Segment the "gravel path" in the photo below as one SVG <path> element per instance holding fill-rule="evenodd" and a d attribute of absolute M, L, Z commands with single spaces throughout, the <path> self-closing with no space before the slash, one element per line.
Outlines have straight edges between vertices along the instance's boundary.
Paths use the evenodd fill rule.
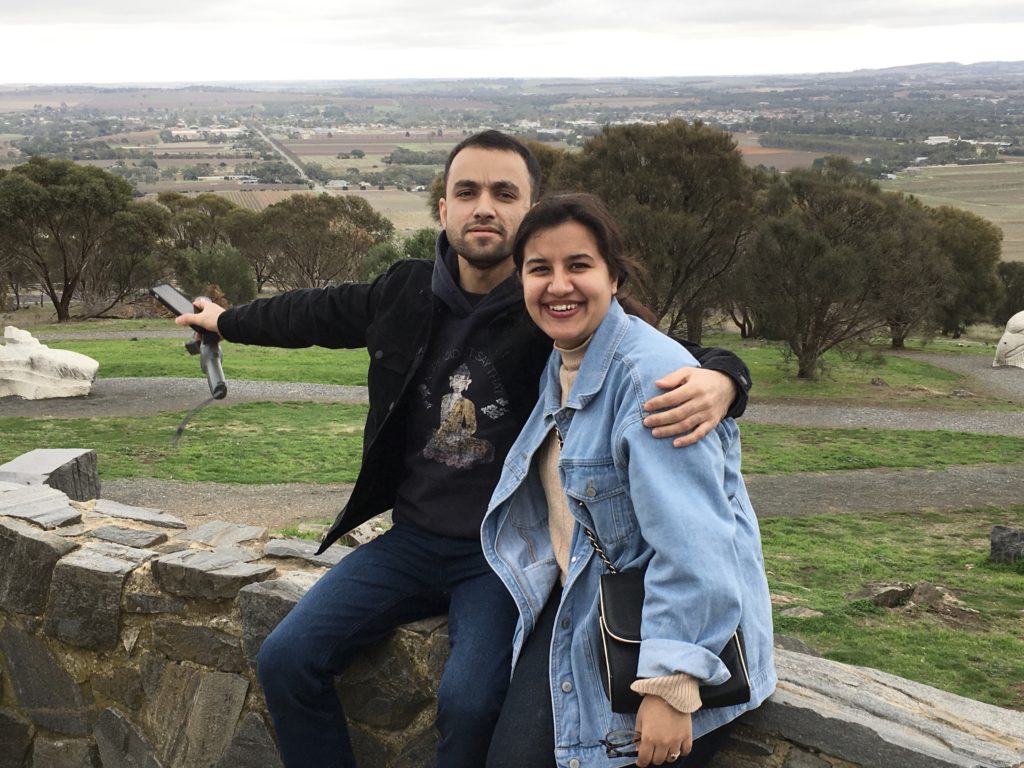
<path fill-rule="evenodd" d="M 210 396 L 206 378 L 157 378 L 116 378 L 96 380 L 88 396 L 75 398 L 58 398 L 46 400 L 27 400 L 9 397 L 0 399 L 0 416 L 44 416 L 52 418 L 74 418 L 94 416 L 145 416 L 167 411 L 189 410 Z M 213 403 L 211 407 L 258 401 L 295 401 L 367 403 L 366 387 L 317 384 L 229 380 L 227 399 Z"/>
<path fill-rule="evenodd" d="M 896 354 L 915 359 L 962 374 L 970 379 L 973 389 L 979 393 L 986 393 L 1000 398 L 1004 398 L 1009 402 L 1024 405 L 1024 368 L 1011 366 L 993 367 L 992 362 L 994 355 L 977 355 L 905 351 Z"/>
<path fill-rule="evenodd" d="M 799 405 L 764 403 L 752 403 L 739 423 L 769 424 L 812 427 L 923 430 L 944 430 L 958 432 L 1024 436 L 1024 409 L 1015 412 L 969 411 L 941 411 L 918 408 L 889 408 L 819 404 Z"/>

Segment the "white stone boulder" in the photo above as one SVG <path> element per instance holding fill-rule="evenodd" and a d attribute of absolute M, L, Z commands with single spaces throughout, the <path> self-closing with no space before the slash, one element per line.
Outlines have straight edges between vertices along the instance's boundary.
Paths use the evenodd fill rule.
<path fill-rule="evenodd" d="M 1012 316 L 1007 323 L 1004 333 L 997 346 L 993 367 L 1010 366 L 1024 367 L 1024 310 Z"/>
<path fill-rule="evenodd" d="M 0 397 L 17 396 L 27 399 L 39 399 L 82 396 L 89 394 L 99 366 L 97 361 L 83 354 L 65 350 L 51 349 L 37 341 L 29 332 L 7 325 L 0 349 Z"/>

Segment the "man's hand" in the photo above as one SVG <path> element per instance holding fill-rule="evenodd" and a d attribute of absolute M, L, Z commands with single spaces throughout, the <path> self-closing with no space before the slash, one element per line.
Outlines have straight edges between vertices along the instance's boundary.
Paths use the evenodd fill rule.
<path fill-rule="evenodd" d="M 651 414 L 644 419 L 644 425 L 652 429 L 652 435 L 657 438 L 680 436 L 673 441 L 674 447 L 684 447 L 697 442 L 709 433 L 725 416 L 738 393 L 737 384 L 726 374 L 702 368 L 684 367 L 655 382 L 656 386 L 669 391 L 650 400 L 644 406 L 646 411 Z"/>
<path fill-rule="evenodd" d="M 689 754 L 692 748 L 692 720 L 690 714 L 678 712 L 663 699 L 655 695 L 648 694 L 643 697 L 636 719 L 636 729 L 640 734 L 636 765 L 640 768 L 645 768 L 649 765 L 661 765 L 666 762 L 674 762 L 679 756 Z"/>
<path fill-rule="evenodd" d="M 209 299 L 197 298 L 192 303 L 201 310 L 196 313 L 183 314 L 175 318 L 175 324 L 200 327 L 219 334 L 217 323 L 219 317 L 225 310 Z"/>

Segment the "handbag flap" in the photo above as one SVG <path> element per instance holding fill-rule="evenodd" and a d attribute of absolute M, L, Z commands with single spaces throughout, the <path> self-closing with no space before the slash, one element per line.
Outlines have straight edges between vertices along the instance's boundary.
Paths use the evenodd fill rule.
<path fill-rule="evenodd" d="M 641 639 L 640 631 L 645 592 L 644 587 L 645 569 L 634 569 L 615 573 L 603 573 L 600 578 L 600 610 L 606 630 L 611 635 L 622 642 L 639 643 Z"/>

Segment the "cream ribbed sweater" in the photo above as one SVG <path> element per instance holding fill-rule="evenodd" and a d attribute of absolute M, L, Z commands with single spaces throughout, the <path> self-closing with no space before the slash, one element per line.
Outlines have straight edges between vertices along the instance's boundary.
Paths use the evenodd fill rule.
<path fill-rule="evenodd" d="M 576 522 L 569 510 L 566 496 L 561 484 L 558 468 L 560 449 L 557 434 L 553 431 L 538 451 L 537 464 L 548 506 L 550 535 L 555 557 L 560 569 L 560 581 L 564 585 L 569 567 L 569 553 Z M 631 687 L 638 693 L 660 696 L 679 712 L 692 713 L 701 707 L 698 679 L 684 674 L 636 680 Z M 555 345 L 562 358 L 562 365 L 560 369 L 561 401 L 565 405 L 590 339 L 578 347 L 567 351 Z"/>

